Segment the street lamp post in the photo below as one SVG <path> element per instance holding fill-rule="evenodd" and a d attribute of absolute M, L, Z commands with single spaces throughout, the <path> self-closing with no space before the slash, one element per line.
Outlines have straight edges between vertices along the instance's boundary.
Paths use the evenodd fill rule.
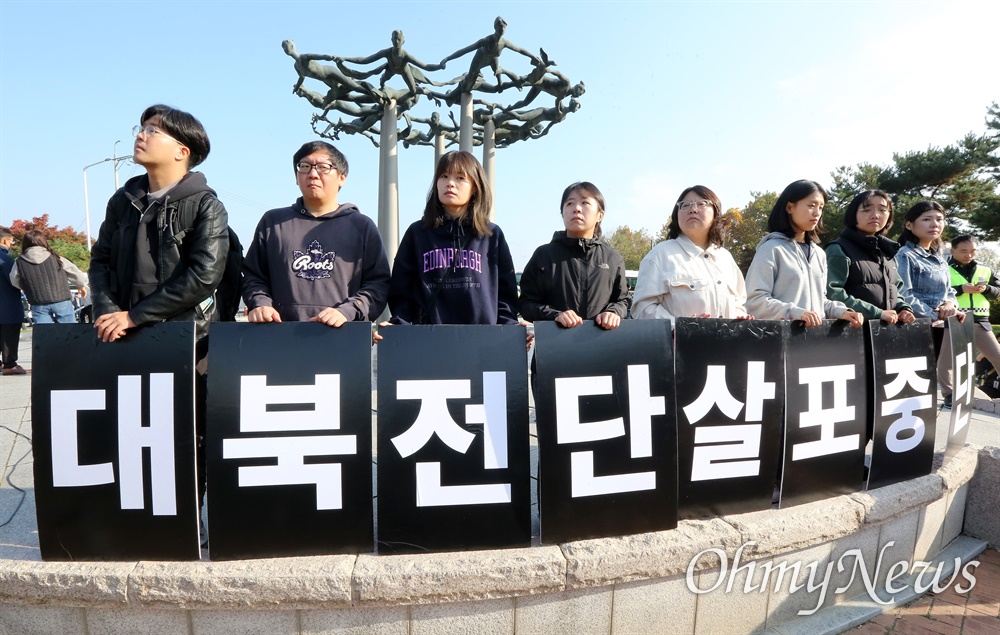
<path fill-rule="evenodd" d="M 86 172 L 88 168 L 108 162 L 114 161 L 115 191 L 119 188 L 118 170 L 120 163 L 132 158 L 132 155 L 118 157 L 116 153 L 116 146 L 121 140 L 115 142 L 113 149 L 113 157 L 104 159 L 88 165 L 83 168 L 84 198 L 85 210 L 87 246 L 89 251 L 92 245 L 89 206 L 88 189 Z"/>
<path fill-rule="evenodd" d="M 116 145 L 121 141 L 117 139 L 113 147 L 114 174 L 115 180 L 115 190 L 116 192 L 119 188 L 118 168 L 119 164 L 118 159 L 116 152 Z"/>

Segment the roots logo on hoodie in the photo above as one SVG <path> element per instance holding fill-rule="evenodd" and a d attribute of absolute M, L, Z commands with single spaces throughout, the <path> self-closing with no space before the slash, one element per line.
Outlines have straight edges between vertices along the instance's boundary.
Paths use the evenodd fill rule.
<path fill-rule="evenodd" d="M 309 246 L 306 252 L 294 250 L 292 268 L 296 276 L 304 279 L 315 280 L 332 277 L 330 273 L 334 267 L 336 256 L 335 252 L 324 252 L 322 245 L 318 240 L 314 240 Z"/>

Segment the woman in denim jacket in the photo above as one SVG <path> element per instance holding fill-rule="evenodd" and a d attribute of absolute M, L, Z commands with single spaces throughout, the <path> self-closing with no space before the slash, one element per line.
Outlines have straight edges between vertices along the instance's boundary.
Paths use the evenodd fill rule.
<path fill-rule="evenodd" d="M 923 201 L 912 206 L 905 215 L 905 228 L 898 240 L 901 247 L 896 256 L 897 267 L 902 286 L 902 298 L 911 308 L 916 317 L 934 319 L 934 326 L 943 328 L 948 317 L 957 315 L 960 321 L 964 319 L 964 314 L 957 311 L 956 294 L 950 283 L 949 267 L 941 252 L 941 235 L 945 227 L 944 207 L 935 201 Z M 950 337 L 942 337 L 941 346 L 937 362 L 937 374 L 944 399 L 944 407 L 950 407 L 952 390 Z"/>

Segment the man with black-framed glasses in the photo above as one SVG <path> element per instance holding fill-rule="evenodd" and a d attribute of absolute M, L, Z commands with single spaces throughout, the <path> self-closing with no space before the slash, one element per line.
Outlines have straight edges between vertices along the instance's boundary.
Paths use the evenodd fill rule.
<path fill-rule="evenodd" d="M 343 154 L 329 143 L 316 141 L 304 144 L 292 157 L 296 181 L 302 195 L 292 206 L 268 211 L 261 218 L 249 247 L 243 269 L 243 297 L 249 310 L 249 321 L 255 323 L 291 321 L 314 321 L 336 328 L 350 321 L 373 321 L 385 308 L 390 276 L 389 265 L 377 226 L 351 203 L 339 203 L 339 193 L 348 176 L 348 164 Z"/>

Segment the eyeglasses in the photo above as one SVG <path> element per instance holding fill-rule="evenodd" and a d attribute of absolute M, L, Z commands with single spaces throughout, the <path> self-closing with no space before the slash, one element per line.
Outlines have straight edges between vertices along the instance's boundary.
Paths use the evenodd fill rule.
<path fill-rule="evenodd" d="M 295 165 L 295 168 L 298 173 L 303 175 L 308 174 L 315 168 L 318 174 L 325 175 L 329 174 L 336 169 L 335 166 L 329 163 L 321 163 L 313 164 L 306 162 L 301 162 Z"/>
<path fill-rule="evenodd" d="M 677 204 L 678 209 L 681 211 L 688 211 L 694 206 L 699 211 L 703 211 L 709 208 L 715 208 L 712 202 L 705 199 L 694 201 L 682 201 Z"/>
<path fill-rule="evenodd" d="M 184 144 L 173 137 L 152 125 L 140 126 L 142 125 L 137 125 L 132 128 L 132 133 L 133 137 L 138 137 L 140 133 L 146 137 L 151 137 L 154 135 L 160 135 L 167 139 L 174 141 L 183 146 Z"/>

